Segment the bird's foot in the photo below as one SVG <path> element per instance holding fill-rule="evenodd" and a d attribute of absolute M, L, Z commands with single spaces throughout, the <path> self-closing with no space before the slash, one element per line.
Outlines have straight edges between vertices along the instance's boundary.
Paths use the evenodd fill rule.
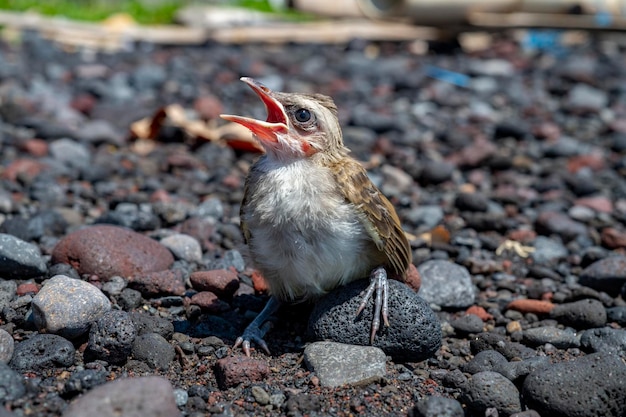
<path fill-rule="evenodd" d="M 372 322 L 370 340 L 370 344 L 373 344 L 376 334 L 380 327 L 381 316 L 385 326 L 389 327 L 388 314 L 388 287 L 387 273 L 384 267 L 378 267 L 373 270 L 370 276 L 370 283 L 364 292 L 362 300 L 357 311 L 357 316 L 363 311 L 372 295 L 375 293 L 374 302 L 374 316 Z"/>
<path fill-rule="evenodd" d="M 266 352 L 266 354 L 270 354 L 269 348 L 263 338 L 267 332 L 271 329 L 272 324 L 268 319 L 281 307 L 281 302 L 273 297 L 271 297 L 265 307 L 245 329 L 243 335 L 237 338 L 233 347 L 235 349 L 240 346 L 248 358 L 251 354 L 251 342 L 253 342 Z"/>

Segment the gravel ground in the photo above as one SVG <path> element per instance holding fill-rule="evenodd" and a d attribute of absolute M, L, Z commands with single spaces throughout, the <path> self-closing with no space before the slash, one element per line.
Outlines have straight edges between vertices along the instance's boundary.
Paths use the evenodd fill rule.
<path fill-rule="evenodd" d="M 626 37 L 596 38 L 584 45 L 531 53 L 507 36 L 498 37 L 487 51 L 470 54 L 454 51 L 417 55 L 413 44 L 355 41 L 346 46 L 284 45 L 165 47 L 141 44 L 111 55 L 64 51 L 28 32 L 20 44 L 0 46 L 0 382 L 1 416 L 203 416 L 285 415 L 494 416 L 626 416 L 626 130 Z M 271 356 L 255 350 L 248 359 L 231 344 L 266 301 L 263 283 L 247 259 L 237 221 L 245 174 L 256 155 L 247 151 L 191 138 L 175 126 L 165 125 L 153 141 L 129 140 L 129 125 L 169 104 L 181 104 L 188 118 L 217 123 L 220 112 L 264 117 L 260 101 L 237 79 L 243 75 L 259 79 L 274 90 L 325 93 L 336 98 L 347 144 L 367 167 L 372 179 L 395 204 L 406 231 L 416 236 L 411 245 L 421 280 L 419 297 L 398 288 L 397 302 L 413 337 L 410 348 L 394 350 L 384 344 L 396 337 L 392 330 L 381 336 L 381 348 L 308 341 L 318 324 L 307 322 L 312 306 L 284 307 L 267 338 Z M 324 316 L 326 307 L 317 307 L 313 316 Z"/>

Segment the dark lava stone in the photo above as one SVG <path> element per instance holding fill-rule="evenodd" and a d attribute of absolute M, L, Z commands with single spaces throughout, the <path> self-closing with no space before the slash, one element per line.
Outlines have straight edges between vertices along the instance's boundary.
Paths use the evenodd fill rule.
<path fill-rule="evenodd" d="M 103 369 L 98 370 L 94 369 L 87 369 L 78 371 L 72 373 L 63 386 L 63 394 L 69 395 L 73 395 L 87 391 L 88 391 L 97 386 L 102 385 L 107 382 L 107 378 L 108 372 Z"/>
<path fill-rule="evenodd" d="M 603 326 L 607 321 L 606 311 L 603 305 L 600 301 L 592 299 L 586 299 L 574 302 L 558 305 L 550 312 L 551 317 L 566 325 L 571 326 L 577 329 L 581 329 L 599 327 Z"/>
<path fill-rule="evenodd" d="M 599 328 L 586 330 L 581 337 L 581 346 L 585 351 L 612 353 L 618 354 L 626 356 L 626 329 L 615 329 L 606 327 L 604 328 Z"/>
<path fill-rule="evenodd" d="M 497 372 L 485 371 L 473 375 L 470 380 L 461 396 L 462 400 L 470 409 L 482 414 L 489 408 L 496 408 L 499 414 L 503 416 L 509 416 L 514 413 L 521 411 L 521 407 L 519 393 L 515 385 L 509 380 Z"/>
<path fill-rule="evenodd" d="M 455 200 L 455 205 L 459 210 L 464 211 L 479 212 L 483 212 L 487 211 L 488 207 L 488 200 L 482 193 L 477 192 L 473 193 L 459 193 Z"/>
<path fill-rule="evenodd" d="M 141 294 L 139 291 L 129 288 L 125 288 L 121 293 L 118 298 L 118 305 L 126 311 L 130 311 L 136 308 L 141 304 L 142 298 Z"/>
<path fill-rule="evenodd" d="M 538 411 L 540 415 L 554 417 L 590 417 L 594 416 L 613 417 L 623 417 L 626 413 L 626 396 L 623 391 L 626 384 L 626 366 L 618 356 L 604 353 L 595 353 L 586 356 L 544 367 L 533 372 L 525 379 L 523 386 L 523 396 L 528 407 Z"/>
<path fill-rule="evenodd" d="M 535 350 L 527 347 L 519 343 L 509 341 L 503 336 L 499 334 L 490 332 L 484 332 L 486 333 L 481 333 L 471 340 L 470 345 L 471 350 L 474 354 L 486 350 L 495 350 L 510 360 L 514 358 L 520 358 L 525 359 L 534 357 L 536 354 Z"/>
<path fill-rule="evenodd" d="M 622 287 L 626 282 L 626 256 L 621 255 L 617 255 L 604 258 L 593 263 L 583 270 L 580 275 L 580 284 L 593 288 L 597 290 L 604 291 L 612 295 L 617 295 Z"/>
<path fill-rule="evenodd" d="M 484 324 L 481 318 L 473 314 L 467 314 L 459 318 L 451 321 L 450 324 L 455 330 L 461 334 L 478 333 L 483 331 Z"/>
<path fill-rule="evenodd" d="M 407 286 L 394 280 L 389 280 L 389 316 L 390 328 L 382 325 L 375 338 L 373 346 L 378 347 L 396 359 L 403 360 L 419 361 L 433 356 L 441 345 L 442 334 L 439 321 L 426 302 Z M 359 317 L 354 316 L 362 300 L 361 292 L 369 285 L 369 280 L 360 280 L 339 288 L 322 298 L 315 306 L 309 319 L 308 330 L 309 337 L 315 340 L 328 340 L 341 343 L 369 346 L 374 304 L 371 299 Z"/>
<path fill-rule="evenodd" d="M 453 173 L 455 168 L 453 164 L 443 161 L 427 161 L 423 166 L 419 175 L 419 180 L 421 184 L 428 185 L 430 184 L 435 185 L 440 184 L 451 179 Z"/>
<path fill-rule="evenodd" d="M 84 356 L 106 361 L 113 364 L 119 364 L 124 363 L 131 352 L 132 348 L 132 344 L 136 336 L 136 331 L 132 320 L 129 314 L 123 311 L 115 310 L 106 313 L 92 324 L 89 334 L 89 339 Z"/>
<path fill-rule="evenodd" d="M 170 362 L 175 358 L 175 349 L 167 340 L 160 335 L 155 333 L 146 333 L 135 338 L 132 348 L 132 353 L 134 358 L 144 362 L 154 369 L 166 370 L 169 366 Z"/>
<path fill-rule="evenodd" d="M 170 339 L 174 331 L 174 326 L 172 322 L 163 318 L 152 316 L 143 312 L 132 312 L 130 315 L 138 336 L 147 333 L 155 333 L 159 334 L 165 338 Z"/>
<path fill-rule="evenodd" d="M 21 372 L 29 370 L 37 371 L 55 367 L 64 367 L 72 365 L 74 362 L 75 349 L 71 342 L 61 336 L 50 334 L 37 334 L 28 339 L 16 345 L 12 359 L 9 364 L 11 368 Z"/>

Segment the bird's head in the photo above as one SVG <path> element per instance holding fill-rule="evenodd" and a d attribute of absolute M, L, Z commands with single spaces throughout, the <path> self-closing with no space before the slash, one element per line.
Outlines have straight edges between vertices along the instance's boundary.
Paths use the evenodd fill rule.
<path fill-rule="evenodd" d="M 268 155 L 283 159 L 306 158 L 322 153 L 331 155 L 344 152 L 341 131 L 337 115 L 337 109 L 331 97 L 319 94 L 303 94 L 275 92 L 251 78 L 242 76 L 241 80 L 249 85 L 264 103 L 268 114 L 266 121 L 232 115 L 220 115 L 223 119 L 241 124 L 251 130 L 254 135 L 259 141 Z"/>

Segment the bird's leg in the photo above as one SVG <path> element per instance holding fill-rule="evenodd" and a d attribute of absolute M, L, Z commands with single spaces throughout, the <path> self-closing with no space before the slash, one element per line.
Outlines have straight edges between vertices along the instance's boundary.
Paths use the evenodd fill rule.
<path fill-rule="evenodd" d="M 246 328 L 242 336 L 238 337 L 233 347 L 234 348 L 241 346 L 246 356 L 250 357 L 250 342 L 253 341 L 269 355 L 270 353 L 267 345 L 263 338 L 267 332 L 271 328 L 271 324 L 268 320 L 283 304 L 272 295 L 263 309 L 256 317 Z"/>
<path fill-rule="evenodd" d="M 387 273 L 384 267 L 377 267 L 372 272 L 370 276 L 370 283 L 365 291 L 361 302 L 357 311 L 357 316 L 361 313 L 374 293 L 375 291 L 374 306 L 374 314 L 371 331 L 370 344 L 373 344 L 376 334 L 380 327 L 380 319 L 382 315 L 384 325 L 388 327 L 389 326 L 388 315 L 388 288 Z"/>

